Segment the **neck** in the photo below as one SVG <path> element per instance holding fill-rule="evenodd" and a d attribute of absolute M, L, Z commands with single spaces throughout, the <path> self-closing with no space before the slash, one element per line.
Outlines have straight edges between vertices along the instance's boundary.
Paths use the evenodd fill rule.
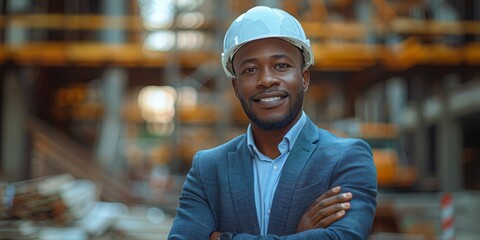
<path fill-rule="evenodd" d="M 279 143 L 281 142 L 286 134 L 294 125 L 300 117 L 299 115 L 296 119 L 286 126 L 282 128 L 273 130 L 267 130 L 263 129 L 252 123 L 252 132 L 256 147 L 265 155 L 272 159 L 274 159 L 280 155 L 278 148 Z"/>
<path fill-rule="evenodd" d="M 288 130 L 289 129 L 275 130 L 265 130 L 252 125 L 252 131 L 255 143 L 260 152 L 272 159 L 274 159 L 280 155 L 280 153 L 278 149 L 278 145 L 282 140 Z"/>

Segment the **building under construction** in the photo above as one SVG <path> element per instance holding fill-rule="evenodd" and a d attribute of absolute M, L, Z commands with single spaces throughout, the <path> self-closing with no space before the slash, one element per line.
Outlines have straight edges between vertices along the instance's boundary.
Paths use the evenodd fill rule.
<path fill-rule="evenodd" d="M 0 133 L 0 197 L 5 200 L 0 205 L 0 239 L 58 239 L 55 234 L 68 234 L 78 239 L 159 239 L 165 238 L 177 205 L 179 192 L 196 151 L 218 145 L 245 131 L 249 123 L 219 62 L 224 33 L 233 19 L 253 6 L 260 5 L 282 8 L 300 20 L 312 45 L 315 63 L 311 70 L 310 88 L 306 95 L 304 110 L 317 125 L 340 135 L 365 139 L 372 148 L 378 175 L 379 192 L 377 213 L 371 239 L 446 239 L 442 215 L 446 206 L 441 201 L 450 195 L 454 222 L 450 230 L 457 239 L 480 239 L 480 4 L 474 0 L 228 0 L 0 0 Z M 86 219 L 94 207 L 105 210 L 107 217 L 94 227 Z M 83 207 L 87 201 L 96 203 L 91 209 Z M 14 203 L 24 208 L 13 209 Z"/>

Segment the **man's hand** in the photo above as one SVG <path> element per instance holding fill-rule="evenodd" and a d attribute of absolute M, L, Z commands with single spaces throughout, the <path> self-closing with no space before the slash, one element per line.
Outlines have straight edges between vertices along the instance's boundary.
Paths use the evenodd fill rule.
<path fill-rule="evenodd" d="M 217 240 L 220 236 L 221 233 L 219 232 L 212 232 L 209 238 L 209 240 Z"/>
<path fill-rule="evenodd" d="M 346 211 L 351 207 L 349 202 L 353 195 L 349 192 L 340 194 L 341 189 L 339 186 L 330 190 L 323 194 L 313 202 L 309 209 L 305 212 L 300 221 L 297 227 L 297 232 L 305 231 L 311 229 L 320 228 L 324 228 L 336 221 L 344 216 Z"/>

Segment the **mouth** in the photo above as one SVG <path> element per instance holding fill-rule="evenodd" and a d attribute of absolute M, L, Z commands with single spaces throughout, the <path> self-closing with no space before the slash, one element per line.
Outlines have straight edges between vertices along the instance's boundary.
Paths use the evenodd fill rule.
<path fill-rule="evenodd" d="M 272 108 L 281 105 L 288 96 L 288 94 L 284 92 L 271 92 L 267 93 L 261 93 L 253 97 L 253 101 L 263 108 Z"/>
<path fill-rule="evenodd" d="M 266 98 L 262 98 L 257 101 L 259 102 L 270 102 L 277 101 L 281 99 L 281 97 L 270 97 Z"/>

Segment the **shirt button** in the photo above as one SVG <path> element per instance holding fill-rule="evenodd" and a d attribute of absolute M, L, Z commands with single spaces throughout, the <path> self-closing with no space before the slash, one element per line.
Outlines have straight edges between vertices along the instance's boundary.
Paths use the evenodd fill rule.
<path fill-rule="evenodd" d="M 269 208 L 268 213 L 270 216 L 270 210 Z"/>
<path fill-rule="evenodd" d="M 278 165 L 276 164 L 274 164 L 273 168 L 274 170 L 278 170 Z"/>

